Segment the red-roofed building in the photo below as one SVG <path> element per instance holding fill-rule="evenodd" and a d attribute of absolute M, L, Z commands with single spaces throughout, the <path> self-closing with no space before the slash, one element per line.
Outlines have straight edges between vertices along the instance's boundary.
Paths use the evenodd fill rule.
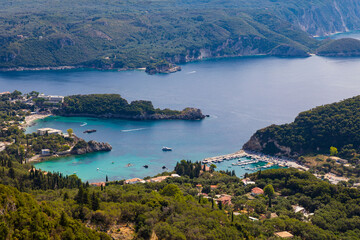
<path fill-rule="evenodd" d="M 222 202 L 223 205 L 230 205 L 232 204 L 231 199 L 232 197 L 229 195 L 222 195 L 221 197 L 217 199 L 218 202 Z"/>
<path fill-rule="evenodd" d="M 216 185 L 210 185 L 210 188 L 213 189 L 217 189 L 219 187 Z"/>
<path fill-rule="evenodd" d="M 254 196 L 258 196 L 259 195 L 264 194 L 264 193 L 263 189 L 259 188 L 260 187 L 256 187 L 251 190 L 251 194 Z"/>
<path fill-rule="evenodd" d="M 100 187 L 101 186 L 105 186 L 105 182 L 99 182 L 95 183 L 91 183 L 92 186 L 96 186 Z"/>

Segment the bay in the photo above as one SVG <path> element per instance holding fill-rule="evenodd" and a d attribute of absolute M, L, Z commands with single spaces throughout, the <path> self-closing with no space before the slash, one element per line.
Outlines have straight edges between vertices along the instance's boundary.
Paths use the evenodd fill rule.
<path fill-rule="evenodd" d="M 197 107 L 212 117 L 199 121 L 133 121 L 85 118 L 72 118 L 54 117 L 40 121 L 26 131 L 30 132 L 42 127 L 52 127 L 64 130 L 72 127 L 76 134 L 88 140 L 93 139 L 99 141 L 109 142 L 113 147 L 113 151 L 109 152 L 57 159 L 36 164 L 36 166 L 48 171 L 58 171 L 68 174 L 76 173 L 81 179 L 93 182 L 104 181 L 106 174 L 112 180 L 151 176 L 163 171 L 162 166 L 172 170 L 178 160 L 187 159 L 196 161 L 204 158 L 238 151 L 256 130 L 272 124 L 280 124 L 293 121 L 299 112 L 324 104 L 330 103 L 360 94 L 360 58 L 328 58 L 313 56 L 305 59 L 295 59 L 268 57 L 250 57 L 209 60 L 182 65 L 182 72 L 166 75 L 147 75 L 141 71 L 90 71 L 86 70 L 0 73 L 0 91 L 19 90 L 26 93 L 35 90 L 49 94 L 63 95 L 97 93 L 118 93 L 130 101 L 140 99 L 151 100 L 155 107 L 177 109 L 188 107 Z M 228 169 L 232 162 L 226 162 L 218 165 L 219 169 Z M 86 135 L 81 132 L 87 129 L 98 129 L 96 133 Z M 173 147 L 173 152 L 161 152 L 162 146 Z M 237 175 L 243 175 L 243 169 L 234 167 L 228 170 L 236 169 Z M 143 168 L 144 164 L 149 165 L 148 169 Z M 80 127 L 85 121 L 87 126 Z M 126 167 L 130 163 L 132 167 Z"/>

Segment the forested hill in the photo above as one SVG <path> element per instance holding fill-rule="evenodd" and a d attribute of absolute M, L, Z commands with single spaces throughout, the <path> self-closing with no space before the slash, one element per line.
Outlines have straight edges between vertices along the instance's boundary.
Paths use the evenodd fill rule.
<path fill-rule="evenodd" d="M 194 120 L 199 120 L 205 118 L 200 109 L 190 108 L 186 108 L 181 111 L 166 109 L 155 109 L 151 101 L 145 101 L 141 100 L 128 103 L 126 99 L 122 98 L 119 94 L 91 94 L 89 95 L 76 95 L 65 97 L 64 102 L 55 112 L 55 114 L 66 116 L 88 116 L 92 117 L 115 118 L 139 120 L 150 120 L 171 119 Z"/>
<path fill-rule="evenodd" d="M 225 1 L 221 0 L 193 1 L 172 0 L 168 1 L 147 1 L 137 0 L 117 1 L 113 0 L 103 1 L 81 0 L 77 1 L 27 0 L 6 1 L 2 5 L 0 24 L 0 68 L 5 69 L 70 66 L 99 68 L 103 69 L 112 68 L 125 69 L 151 66 L 163 60 L 176 64 L 206 57 L 235 56 L 262 54 L 285 56 L 307 56 L 307 52 L 312 52 L 320 44 L 309 35 L 325 35 L 330 33 L 355 29 L 359 25 L 360 19 L 356 12 L 360 11 L 360 4 L 355 0 L 335 1 L 329 0 L 305 1 L 287 0 Z"/>
<path fill-rule="evenodd" d="M 341 151 L 349 151 L 353 153 L 360 151 L 360 95 L 352 98 L 339 102 L 318 107 L 301 113 L 296 117 L 295 121 L 289 124 L 279 125 L 272 125 L 266 128 L 257 131 L 243 147 L 244 149 L 262 152 L 270 154 L 277 154 L 291 156 L 296 156 L 308 153 L 328 153 L 331 146 L 335 147 Z"/>

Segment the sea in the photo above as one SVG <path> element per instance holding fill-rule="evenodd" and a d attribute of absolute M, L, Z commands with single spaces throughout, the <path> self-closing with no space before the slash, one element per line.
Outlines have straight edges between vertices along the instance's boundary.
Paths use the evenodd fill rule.
<path fill-rule="evenodd" d="M 42 127 L 49 127 L 64 130 L 72 128 L 76 135 L 85 139 L 111 143 L 113 151 L 60 158 L 33 164 L 38 168 L 47 171 L 61 172 L 65 174 L 75 174 L 85 181 L 94 182 L 104 181 L 107 175 L 110 180 L 118 180 L 139 177 L 153 176 L 164 171 L 172 171 L 177 162 L 183 159 L 197 161 L 209 157 L 232 153 L 241 149 L 243 145 L 257 130 L 272 124 L 282 124 L 292 122 L 299 112 L 307 110 L 317 106 L 334 102 L 360 94 L 360 58 L 330 58 L 315 56 L 307 58 L 282 58 L 258 56 L 204 60 L 182 65 L 182 71 L 172 74 L 147 75 L 144 71 L 107 71 L 81 70 L 6 72 L 0 73 L 0 91 L 12 91 L 16 89 L 25 93 L 33 90 L 52 95 L 63 95 L 101 93 L 118 93 L 129 101 L 138 100 L 151 100 L 155 107 L 181 110 L 186 107 L 197 107 L 210 117 L 200 121 L 167 120 L 155 121 L 134 121 L 114 119 L 103 119 L 76 117 L 51 117 L 37 121 L 35 125 L 28 128 L 27 133 L 33 132 Z M 235 161 L 227 161 L 216 165 L 218 170 L 234 170 L 239 177 L 250 171 L 230 164 Z M 82 133 L 88 129 L 97 129 L 96 133 L 86 134 Z M 162 146 L 171 147 L 174 151 L 162 152 Z M 351 33 L 345 33 L 344 37 L 351 37 Z M 253 168 L 258 165 L 247 166 Z M 353 35 L 360 36 L 357 32 Z"/>

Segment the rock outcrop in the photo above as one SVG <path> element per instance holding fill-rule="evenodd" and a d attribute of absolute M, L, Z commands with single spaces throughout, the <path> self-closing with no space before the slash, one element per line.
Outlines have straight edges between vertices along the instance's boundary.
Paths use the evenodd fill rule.
<path fill-rule="evenodd" d="M 179 71 L 181 71 L 181 67 L 173 64 L 166 61 L 162 61 L 153 65 L 147 66 L 145 72 L 151 75 L 159 73 L 173 73 Z"/>
<path fill-rule="evenodd" d="M 71 154 L 75 155 L 79 155 L 88 153 L 104 151 L 110 151 L 112 150 L 112 146 L 108 143 L 99 142 L 92 140 L 88 142 L 86 142 L 82 139 L 80 139 L 73 149 L 72 148 Z"/>
<path fill-rule="evenodd" d="M 296 26 L 314 36 L 325 36 L 341 32 L 345 32 L 359 29 L 360 23 L 360 16 L 358 13 L 360 10 L 360 2 L 357 0 L 323 0 L 321 4 L 313 4 L 311 3 L 302 7 L 293 7 L 281 10 L 279 14 L 281 18 L 285 19 Z"/>
<path fill-rule="evenodd" d="M 262 133 L 262 130 L 259 130 L 251 137 L 249 141 L 244 144 L 242 149 L 255 152 L 259 152 L 276 156 L 284 156 L 294 158 L 298 157 L 299 155 L 298 153 L 291 151 L 293 150 L 289 147 L 280 145 L 276 140 L 265 137 Z"/>

